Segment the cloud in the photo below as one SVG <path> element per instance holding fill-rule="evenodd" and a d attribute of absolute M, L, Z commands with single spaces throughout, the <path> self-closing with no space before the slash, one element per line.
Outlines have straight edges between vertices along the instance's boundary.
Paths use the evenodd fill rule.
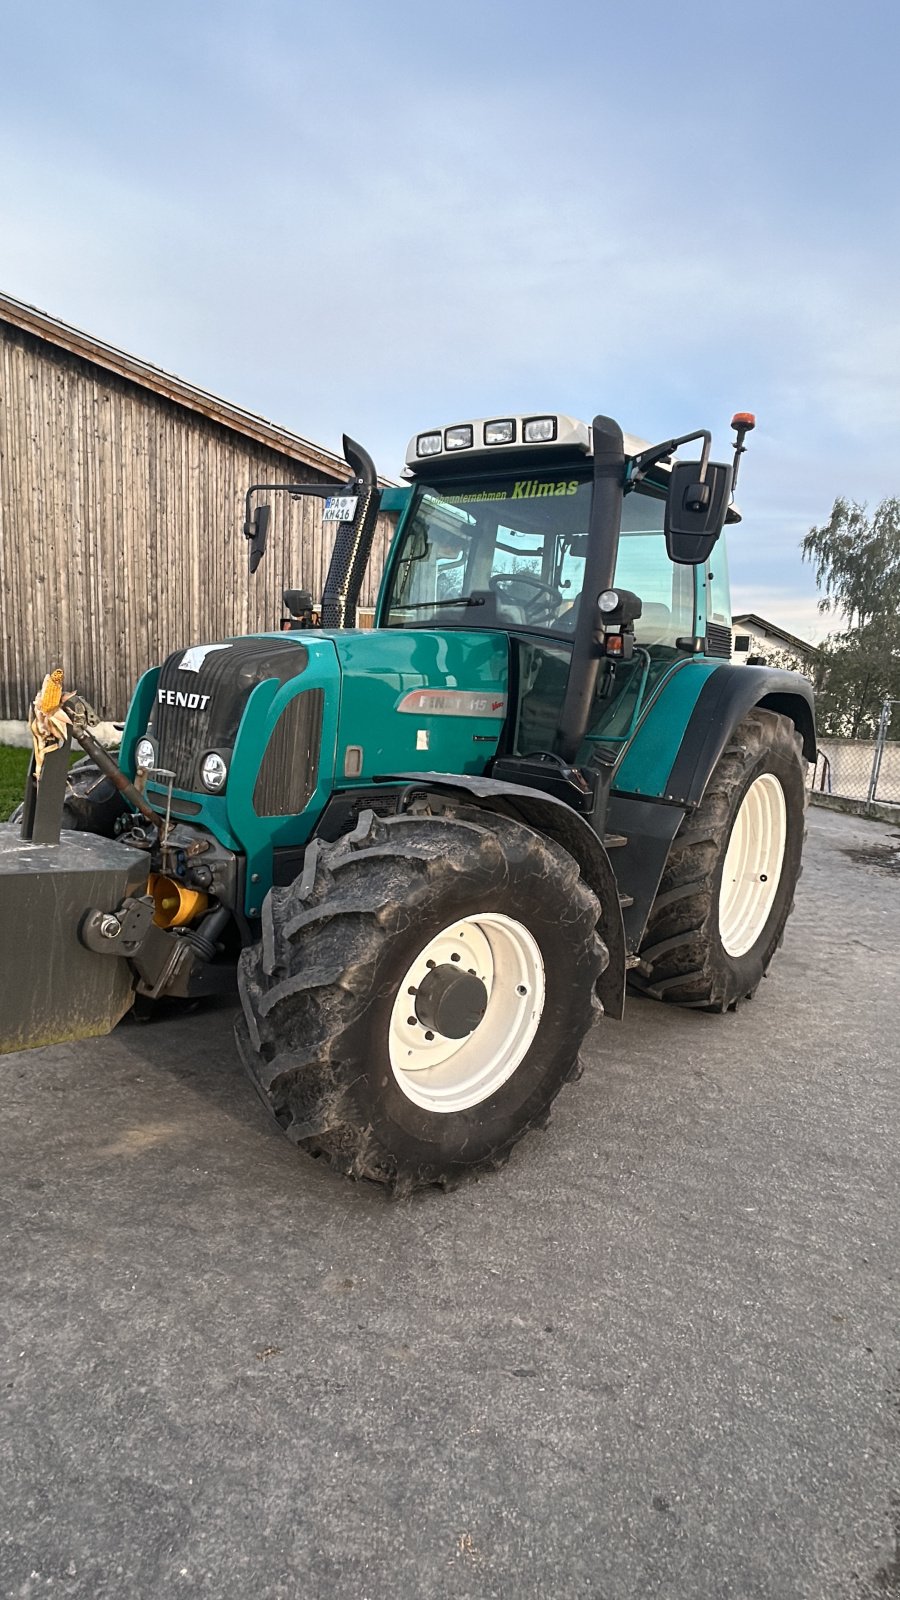
<path fill-rule="evenodd" d="M 674 19 L 654 0 L 637 17 L 575 0 L 549 48 L 544 7 L 456 5 L 451 20 L 392 3 L 304 9 L 264 0 L 251 11 L 227 0 L 214 13 L 161 0 L 151 13 L 123 12 L 111 24 L 105 4 L 21 11 L 5 42 L 10 58 L 0 132 L 19 152 L 0 172 L 0 287 L 335 448 L 345 428 L 367 444 L 385 472 L 398 470 L 408 437 L 419 428 L 497 410 L 555 407 L 588 417 L 601 409 L 648 438 L 712 424 L 722 453 L 732 408 L 755 408 L 760 420 L 740 476 L 745 523 L 732 537 L 735 584 L 805 614 L 815 591 L 797 542 L 840 492 L 873 502 L 897 489 L 900 333 L 893 262 L 900 226 L 897 198 L 885 179 L 896 116 L 888 43 L 871 18 L 834 19 L 827 40 L 764 2 L 743 20 L 740 51 L 718 8 L 700 4 Z"/>

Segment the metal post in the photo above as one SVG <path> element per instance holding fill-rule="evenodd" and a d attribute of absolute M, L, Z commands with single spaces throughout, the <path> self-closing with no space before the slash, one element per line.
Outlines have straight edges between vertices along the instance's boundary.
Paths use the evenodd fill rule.
<path fill-rule="evenodd" d="M 881 712 L 870 778 L 867 803 L 872 804 L 875 799 L 886 737 L 891 718 L 892 701 L 889 699 L 884 701 Z"/>
<path fill-rule="evenodd" d="M 34 755 L 32 756 L 27 775 L 20 835 L 23 841 L 39 844 L 55 845 L 59 844 L 70 752 L 70 730 L 67 726 L 64 739 L 58 748 L 47 753 L 44 758 L 40 781 L 36 779 Z"/>

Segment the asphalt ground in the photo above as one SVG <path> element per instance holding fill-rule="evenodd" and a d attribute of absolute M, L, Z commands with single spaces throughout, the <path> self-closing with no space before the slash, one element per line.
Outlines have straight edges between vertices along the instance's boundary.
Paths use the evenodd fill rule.
<path fill-rule="evenodd" d="M 226 1009 L 118 1031 L 107 1039 L 2 1060 L 2 1432 L 0 1436 L 0 1596 L 159 1597 L 565 1597 L 790 1600 L 900 1596 L 899 1120 L 900 1104 L 900 882 L 891 827 L 814 810 L 798 904 L 783 951 L 756 999 L 734 1016 L 711 1017 L 632 1000 L 624 1024 L 602 1023 L 590 1037 L 585 1077 L 561 1096 L 549 1131 L 520 1145 L 505 1171 L 455 1190 L 393 1203 L 300 1157 L 273 1125 L 238 1066 Z"/>

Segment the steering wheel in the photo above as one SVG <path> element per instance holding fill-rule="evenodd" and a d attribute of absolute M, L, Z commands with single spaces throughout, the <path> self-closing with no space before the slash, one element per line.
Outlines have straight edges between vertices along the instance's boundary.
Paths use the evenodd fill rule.
<path fill-rule="evenodd" d="M 489 589 L 496 593 L 499 599 L 506 598 L 512 603 L 521 607 L 527 620 L 538 623 L 551 620 L 556 614 L 561 602 L 560 593 L 554 588 L 529 572 L 505 574 L 493 574 L 489 580 Z"/>

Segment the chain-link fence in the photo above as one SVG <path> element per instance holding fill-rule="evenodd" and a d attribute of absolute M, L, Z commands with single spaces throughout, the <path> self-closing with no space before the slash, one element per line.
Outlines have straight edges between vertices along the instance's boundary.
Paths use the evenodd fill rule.
<path fill-rule="evenodd" d="M 895 803 L 900 804 L 900 742 L 887 737 L 894 708 L 900 705 L 900 701 L 886 700 L 883 706 L 876 739 L 863 740 L 844 738 L 819 737 L 818 745 L 819 753 L 815 768 L 811 770 L 811 785 L 814 790 L 849 799 Z"/>

